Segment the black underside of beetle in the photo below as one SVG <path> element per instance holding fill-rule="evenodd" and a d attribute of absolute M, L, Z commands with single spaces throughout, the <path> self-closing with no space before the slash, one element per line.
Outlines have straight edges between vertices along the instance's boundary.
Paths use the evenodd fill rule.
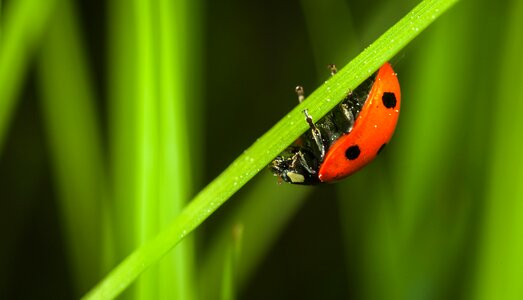
<path fill-rule="evenodd" d="M 283 180 L 295 184 L 311 185 L 320 183 L 318 176 L 318 171 L 323 161 L 323 157 L 322 152 L 315 140 L 312 129 L 309 129 L 290 146 L 277 157 L 273 161 L 270 166 L 272 172 Z M 344 100 L 315 124 L 321 135 L 321 142 L 326 153 L 335 141 L 341 136 L 350 132 L 358 115 L 362 108 L 367 98 L 375 78 L 375 73 L 354 90 L 348 94 Z"/>

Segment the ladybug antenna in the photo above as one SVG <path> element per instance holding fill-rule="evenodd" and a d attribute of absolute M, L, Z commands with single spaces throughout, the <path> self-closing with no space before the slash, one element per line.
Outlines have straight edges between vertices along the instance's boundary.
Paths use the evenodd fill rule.
<path fill-rule="evenodd" d="M 328 68 L 330 71 L 331 76 L 333 76 L 337 73 L 337 69 L 335 65 L 336 64 L 330 64 L 329 63 Z"/>
<path fill-rule="evenodd" d="M 295 89 L 296 93 L 298 97 L 298 99 L 300 103 L 304 101 L 305 97 L 304 94 L 304 90 L 302 86 L 297 86 Z"/>

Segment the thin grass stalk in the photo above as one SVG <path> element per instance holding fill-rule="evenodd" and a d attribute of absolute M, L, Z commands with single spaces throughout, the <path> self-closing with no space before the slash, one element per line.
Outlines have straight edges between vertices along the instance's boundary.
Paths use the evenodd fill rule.
<path fill-rule="evenodd" d="M 60 209 L 65 230 L 74 280 L 78 295 L 83 294 L 101 273 L 102 249 L 101 243 L 102 227 L 110 232 L 101 213 L 109 208 L 102 209 L 106 189 L 99 124 L 95 102 L 95 95 L 88 66 L 83 49 L 84 49 L 73 6 L 68 0 L 61 0 L 54 16 L 38 57 L 38 71 L 40 86 L 42 93 L 42 104 L 45 122 L 60 199 Z"/>
<path fill-rule="evenodd" d="M 136 76 L 136 97 L 134 102 L 136 114 L 136 138 L 135 143 L 136 155 L 134 159 L 137 163 L 133 187 L 136 198 L 134 217 L 134 222 L 137 226 L 135 233 L 135 238 L 139 245 L 144 243 L 157 233 L 159 226 L 159 195 L 160 191 L 159 178 L 159 139 L 158 130 L 159 126 L 157 118 L 159 114 L 157 69 L 159 61 L 157 59 L 157 42 L 155 34 L 155 24 L 156 14 L 154 2 L 146 0 L 136 0 L 131 3 L 133 9 L 132 16 L 135 22 L 136 42 L 136 67 L 134 75 Z M 138 297 L 143 299 L 159 297 L 158 282 L 158 269 L 153 268 L 138 283 Z"/>
<path fill-rule="evenodd" d="M 191 1 L 176 1 L 160 0 L 158 5 L 159 17 L 158 63 L 159 101 L 158 107 L 159 133 L 159 193 L 158 213 L 160 226 L 164 227 L 177 216 L 190 197 L 193 176 L 191 163 L 194 159 L 189 150 L 190 138 L 189 140 L 188 109 L 191 102 L 199 100 L 190 98 L 190 90 L 194 84 L 191 77 L 187 76 L 194 60 L 199 59 L 193 56 L 191 40 L 191 29 L 194 21 L 191 17 Z M 159 272 L 159 293 L 161 298 L 168 299 L 185 299 L 189 300 L 194 298 L 194 239 L 187 239 L 161 262 Z"/>
<path fill-rule="evenodd" d="M 316 120 L 322 117 L 342 100 L 348 92 L 356 87 L 406 45 L 458 0 L 427 0 L 422 2 L 347 65 L 339 71 L 337 75 L 328 80 L 259 139 L 241 155 L 221 174 L 207 186 L 187 205 L 173 222 L 152 240 L 144 244 L 129 256 L 86 296 L 86 298 L 111 298 L 115 297 L 153 263 L 157 261 L 198 226 L 241 187 L 268 164 L 271 160 L 300 135 L 307 130 L 307 126 L 303 119 L 302 111 L 307 108 L 311 116 Z"/>

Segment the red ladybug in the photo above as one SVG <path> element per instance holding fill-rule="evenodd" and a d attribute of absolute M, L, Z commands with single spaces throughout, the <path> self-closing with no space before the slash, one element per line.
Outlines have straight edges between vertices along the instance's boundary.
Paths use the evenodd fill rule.
<path fill-rule="evenodd" d="M 286 182 L 308 185 L 336 181 L 346 177 L 357 171 L 376 157 L 390 140 L 394 132 L 399 115 L 401 100 L 400 86 L 396 74 L 389 63 L 385 63 L 374 76 L 368 79 L 353 91 L 334 109 L 326 115 L 315 124 L 306 109 L 304 113 L 310 129 L 280 155 L 274 159 L 270 166 L 274 174 Z M 304 99 L 302 87 L 296 88 L 300 101 Z M 336 71 L 335 67 L 331 66 L 333 75 Z"/>

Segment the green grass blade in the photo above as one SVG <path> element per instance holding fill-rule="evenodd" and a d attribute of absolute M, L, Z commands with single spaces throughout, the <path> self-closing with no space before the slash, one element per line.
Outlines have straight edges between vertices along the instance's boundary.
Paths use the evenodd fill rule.
<path fill-rule="evenodd" d="M 242 186 L 261 170 L 278 154 L 308 128 L 303 119 L 302 110 L 307 109 L 315 121 L 323 116 L 345 97 L 348 91 L 355 88 L 383 64 L 391 58 L 453 4 L 458 0 L 430 0 L 422 2 L 341 70 L 313 93 L 253 144 L 214 180 L 208 185 L 189 203 L 175 220 L 163 231 L 159 235 L 136 250 L 119 265 L 98 285 L 91 292 L 87 294 L 85 298 L 112 298 L 116 296 L 132 282 L 146 269 L 152 264 L 157 261 L 200 224 Z"/>
<path fill-rule="evenodd" d="M 194 56 L 192 39 L 195 32 L 188 29 L 193 28 L 192 24 L 199 21 L 194 15 L 194 1 L 181 1 L 160 0 L 159 5 L 159 16 L 160 38 L 158 43 L 159 59 L 159 128 L 160 137 L 159 172 L 159 202 L 158 209 L 160 226 L 165 227 L 177 216 L 190 198 L 193 177 L 191 162 L 195 160 L 189 150 L 189 139 L 190 129 L 188 125 L 188 106 L 198 100 L 191 97 L 190 91 L 193 87 L 190 75 L 193 62 L 198 58 Z M 169 255 L 160 263 L 159 286 L 160 299 L 193 299 L 194 286 L 194 240 L 190 238 L 185 240 Z"/>
<path fill-rule="evenodd" d="M 0 150 L 2 149 L 6 132 L 17 98 L 17 93 L 20 88 L 24 78 L 26 69 L 34 50 L 43 34 L 50 16 L 53 12 L 56 0 L 43 1 L 35 0 L 20 0 L 18 1 L 12 1 L 8 7 L 4 9 L 4 19 L 2 19 L 2 32 L 0 42 Z"/>
<path fill-rule="evenodd" d="M 494 98 L 493 117 L 489 125 L 493 126 L 491 142 L 486 145 L 490 160 L 488 185 L 486 195 L 486 204 L 484 210 L 484 225 L 482 229 L 476 283 L 472 299 L 523 299 L 523 289 L 521 282 L 523 275 L 523 259 L 521 254 L 523 250 L 523 184 L 523 159 L 520 151 L 523 144 L 521 137 L 521 128 L 523 128 L 523 120 L 518 115 L 523 109 L 523 88 L 521 84 L 523 77 L 519 69 L 514 63 L 520 59 L 523 42 L 523 18 L 523 1 L 512 1 L 509 6 L 506 26 L 504 26 L 504 41 L 500 58 L 499 75 L 490 74 L 489 79 L 497 78 L 498 84 Z"/>
<path fill-rule="evenodd" d="M 156 64 L 152 30 L 153 24 L 152 5 L 146 1 L 126 1 L 114 0 L 109 3 L 109 72 L 110 130 L 111 164 L 112 168 L 115 229 L 114 233 L 116 256 L 118 260 L 156 233 L 158 226 L 157 194 L 156 185 L 158 149 L 157 138 L 157 110 L 156 83 L 154 71 Z M 154 297 L 157 292 L 157 269 L 154 269 L 138 282 L 135 289 L 129 292 L 135 295 Z"/>
<path fill-rule="evenodd" d="M 134 75 L 136 79 L 134 104 L 136 111 L 136 130 L 134 134 L 136 138 L 134 146 L 136 150 L 136 155 L 134 159 L 137 163 L 134 173 L 134 193 L 136 197 L 134 216 L 134 223 L 136 224 L 135 239 L 139 246 L 151 238 L 157 233 L 159 226 L 159 217 L 160 213 L 159 200 L 160 187 L 159 182 L 159 126 L 157 118 L 159 115 L 160 109 L 158 101 L 157 68 L 159 64 L 157 53 L 157 40 L 155 34 L 155 19 L 157 18 L 153 1 L 144 0 L 130 1 L 133 9 L 132 17 L 135 22 L 136 38 L 134 47 L 136 48 L 136 67 Z M 138 297 L 142 299 L 159 297 L 158 283 L 159 279 L 158 269 L 154 268 L 147 273 L 137 282 L 137 288 Z"/>
<path fill-rule="evenodd" d="M 38 62 L 38 74 L 43 96 L 42 106 L 60 197 L 61 211 L 70 253 L 78 294 L 84 294 L 101 274 L 101 229 L 104 220 L 99 220 L 103 210 L 102 202 L 105 189 L 101 139 L 94 104 L 94 95 L 78 27 L 73 9 L 68 1 L 61 1 L 50 25 L 49 32 L 42 46 Z"/>
<path fill-rule="evenodd" d="M 119 254 L 127 253 L 156 233 L 159 227 L 165 227 L 179 212 L 188 200 L 192 185 L 191 162 L 188 117 L 192 105 L 198 102 L 193 91 L 197 54 L 198 25 L 190 25 L 200 20 L 194 15 L 198 4 L 193 1 L 135 1 L 131 7 L 120 1 L 113 1 L 110 6 L 111 16 L 110 60 L 112 64 L 110 76 L 111 86 L 110 92 L 112 120 L 111 129 L 113 139 L 112 152 L 115 200 Z M 192 241 L 187 241 L 163 262 L 159 268 L 148 273 L 147 278 L 139 283 L 137 291 L 142 297 L 154 297 L 192 299 L 193 248 Z"/>
<path fill-rule="evenodd" d="M 135 131 L 136 127 L 136 109 L 134 104 L 136 94 L 133 88 L 136 84 L 135 72 L 136 64 L 135 58 L 136 54 L 133 21 L 131 17 L 132 7 L 123 0 L 114 0 L 108 2 L 108 30 L 108 85 L 109 115 L 110 165 L 112 181 L 112 196 L 114 211 L 115 234 L 114 238 L 116 259 L 121 260 L 128 252 L 138 246 L 134 234 L 137 224 L 134 223 L 134 212 L 136 208 L 136 196 L 131 186 L 134 186 L 134 175 L 136 167 Z"/>

